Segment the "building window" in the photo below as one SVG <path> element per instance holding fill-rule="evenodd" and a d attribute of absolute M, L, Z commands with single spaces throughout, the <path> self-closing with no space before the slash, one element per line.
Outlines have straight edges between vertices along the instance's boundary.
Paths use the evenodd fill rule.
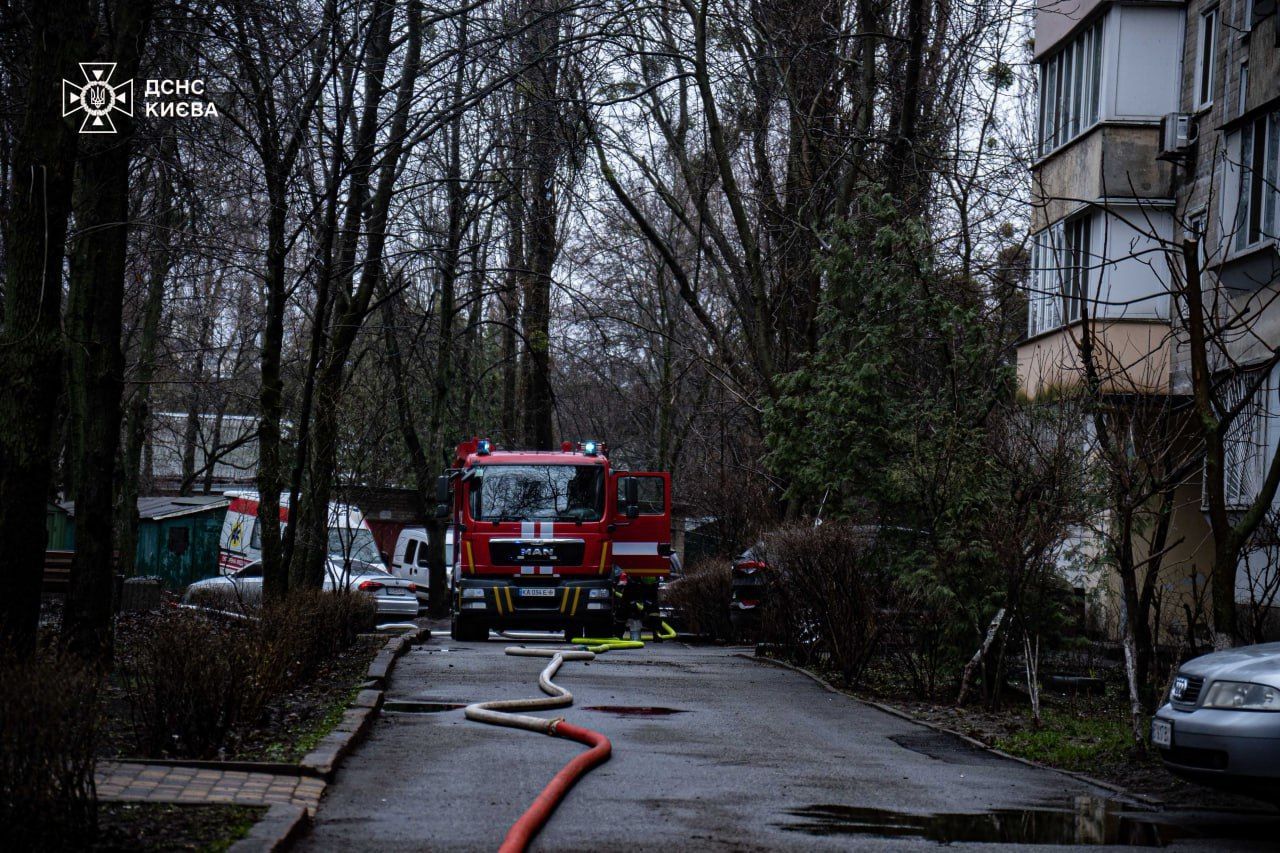
<path fill-rule="evenodd" d="M 1064 144 L 1096 123 L 1098 119 L 1102 38 L 1102 22 L 1099 21 L 1080 34 L 1054 55 L 1040 64 L 1039 152 L 1044 154 Z"/>
<path fill-rule="evenodd" d="M 1243 61 L 1240 65 L 1238 79 L 1237 115 L 1243 115 L 1246 110 L 1247 100 L 1248 78 L 1248 63 Z"/>
<path fill-rule="evenodd" d="M 1063 245 L 1062 268 L 1064 315 L 1068 323 L 1081 319 L 1085 299 L 1088 291 L 1087 282 L 1091 265 L 1090 246 L 1090 231 L 1091 217 L 1086 215 L 1068 221 L 1063 230 Z"/>
<path fill-rule="evenodd" d="M 1034 237 L 1032 247 L 1031 290 L 1029 309 L 1028 335 L 1033 336 L 1081 319 L 1085 301 L 1090 292 L 1089 282 L 1094 264 L 1091 252 L 1092 215 L 1087 214 L 1054 225 Z"/>
<path fill-rule="evenodd" d="M 1234 197 L 1233 244 L 1235 251 L 1248 249 L 1277 235 L 1277 197 L 1280 191 L 1280 112 L 1255 118 L 1229 139 L 1228 151 L 1237 155 L 1236 161 L 1227 173 L 1228 178 L 1234 173 L 1235 181 L 1229 190 Z"/>
<path fill-rule="evenodd" d="M 1204 107 L 1213 103 L 1216 62 L 1216 45 L 1218 8 L 1214 7 L 1201 15 L 1197 58 L 1196 91 L 1196 107 Z"/>
<path fill-rule="evenodd" d="M 1235 408 L 1245 393 L 1252 392 L 1229 426 L 1224 438 L 1223 449 L 1224 488 L 1227 507 L 1239 509 L 1247 507 L 1255 497 L 1262 481 L 1270 430 L 1270 414 L 1267 410 L 1267 401 L 1274 398 L 1273 377 L 1263 377 L 1260 386 L 1258 374 L 1251 372 L 1232 378 L 1224 389 L 1222 402 L 1225 408 Z"/>
<path fill-rule="evenodd" d="M 1246 32 L 1254 29 L 1264 20 L 1276 11 L 1276 0 L 1245 0 L 1245 10 L 1244 19 Z"/>

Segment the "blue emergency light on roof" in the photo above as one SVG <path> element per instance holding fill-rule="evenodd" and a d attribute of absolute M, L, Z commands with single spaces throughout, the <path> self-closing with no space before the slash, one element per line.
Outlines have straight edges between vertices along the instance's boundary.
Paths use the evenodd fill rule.
<path fill-rule="evenodd" d="M 485 455 L 489 455 L 491 451 L 491 441 L 487 439 L 480 439 L 477 444 L 477 455 L 483 456 Z"/>
<path fill-rule="evenodd" d="M 597 442 L 588 440 L 582 443 L 582 452 L 587 456 L 596 456 L 598 451 L 598 446 Z"/>

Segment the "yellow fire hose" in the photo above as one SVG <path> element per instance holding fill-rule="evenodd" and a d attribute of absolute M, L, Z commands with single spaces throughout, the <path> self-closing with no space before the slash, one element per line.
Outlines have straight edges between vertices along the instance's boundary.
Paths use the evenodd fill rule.
<path fill-rule="evenodd" d="M 599 653 L 606 652 L 612 649 L 635 649 L 644 647 L 644 642 L 613 637 L 607 638 L 589 638 L 583 637 L 572 639 L 573 644 L 583 646 L 592 653 Z M 676 631 L 664 621 L 661 624 L 662 630 L 656 634 L 658 639 L 668 640 L 676 637 Z"/>

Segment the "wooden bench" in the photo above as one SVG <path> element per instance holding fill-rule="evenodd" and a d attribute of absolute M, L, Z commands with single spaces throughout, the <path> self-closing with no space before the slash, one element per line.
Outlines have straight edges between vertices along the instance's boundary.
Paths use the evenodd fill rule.
<path fill-rule="evenodd" d="M 71 568 L 74 551 L 67 551 L 47 550 L 45 556 L 43 577 L 42 592 L 65 595 L 69 588 Z"/>

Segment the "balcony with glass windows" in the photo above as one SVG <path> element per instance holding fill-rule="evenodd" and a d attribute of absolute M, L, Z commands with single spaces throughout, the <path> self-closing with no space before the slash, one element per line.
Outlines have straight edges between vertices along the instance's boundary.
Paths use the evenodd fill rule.
<path fill-rule="evenodd" d="M 1093 3 L 1065 12 L 1060 5 L 1051 10 L 1042 4 L 1037 17 L 1037 60 L 1039 71 L 1036 160 L 1032 167 L 1035 197 L 1033 230 L 1040 230 L 1080 209 L 1085 203 L 1101 203 L 1111 199 L 1173 199 L 1173 165 L 1160 159 L 1160 120 L 1180 104 L 1180 79 L 1176 73 L 1183 51 L 1183 13 L 1182 7 Z"/>
<path fill-rule="evenodd" d="M 1220 281 L 1227 288 L 1238 293 L 1256 292 L 1265 287 L 1274 287 L 1280 280 L 1280 108 L 1271 112 L 1261 111 L 1246 114 L 1226 126 L 1217 170 L 1220 175 L 1220 209 L 1207 239 L 1206 254 Z"/>
<path fill-rule="evenodd" d="M 1104 394 L 1169 394 L 1173 348 L 1169 318 L 1170 299 L 1167 276 L 1162 274 L 1164 245 L 1173 222 L 1168 212 L 1152 212 L 1144 218 L 1140 211 L 1091 209 L 1058 222 L 1032 236 L 1027 335 L 1017 348 L 1019 382 L 1024 395 L 1033 399 L 1077 390 L 1093 379 Z"/>

